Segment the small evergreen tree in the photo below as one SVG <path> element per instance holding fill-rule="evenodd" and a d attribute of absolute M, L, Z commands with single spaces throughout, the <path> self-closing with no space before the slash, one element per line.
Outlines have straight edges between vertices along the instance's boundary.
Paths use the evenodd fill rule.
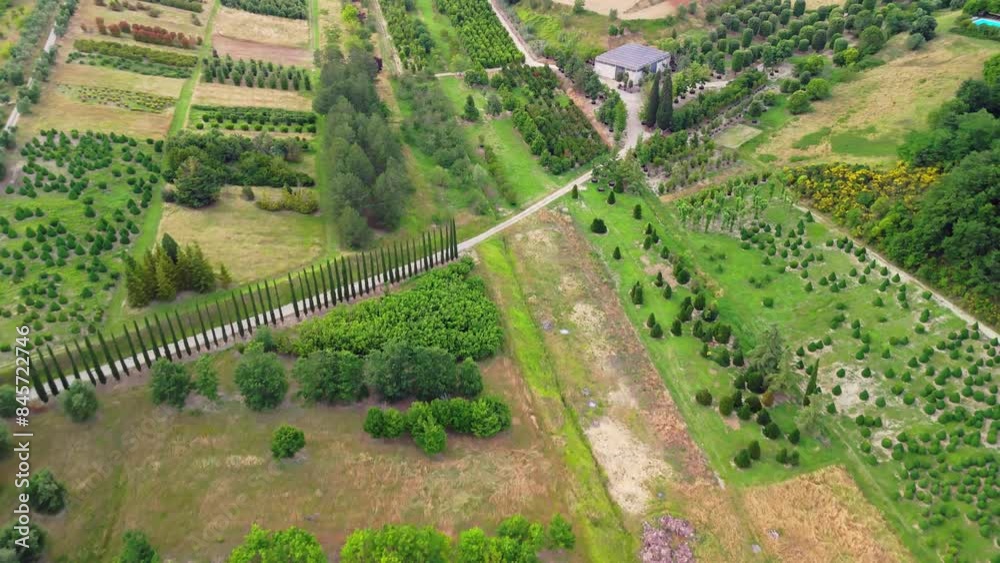
<path fill-rule="evenodd" d="M 675 336 L 681 336 L 682 332 L 682 325 L 680 319 L 675 319 L 671 326 L 671 333 Z"/>
<path fill-rule="evenodd" d="M 759 460 L 761 455 L 761 450 L 759 442 L 755 440 L 751 441 L 747 449 L 750 455 L 751 459 L 755 460 Z"/>
<path fill-rule="evenodd" d="M 617 246 L 616 246 L 613 251 L 613 252 L 612 256 L 614 260 L 620 260 L 622 259 L 622 255 L 619 247 Z"/>
<path fill-rule="evenodd" d="M 661 325 L 656 323 L 652 326 L 650 334 L 653 338 L 657 338 L 658 339 L 663 337 L 663 331 Z"/>
<path fill-rule="evenodd" d="M 467 97 L 463 112 L 464 119 L 471 122 L 477 122 L 480 118 L 480 114 L 475 104 L 475 102 L 471 94 L 467 96 Z"/>
<path fill-rule="evenodd" d="M 272 436 L 271 449 L 274 458 L 281 459 L 292 457 L 305 446 L 305 437 L 303 431 L 290 425 L 285 424 L 276 429 Z"/>
<path fill-rule="evenodd" d="M 606 199 L 607 204 L 612 205 L 616 204 L 615 192 L 611 191 L 608 196 L 607 201 Z"/>
<path fill-rule="evenodd" d="M 633 209 L 633 218 L 638 220 L 642 218 L 642 209 L 641 204 L 636 204 Z"/>

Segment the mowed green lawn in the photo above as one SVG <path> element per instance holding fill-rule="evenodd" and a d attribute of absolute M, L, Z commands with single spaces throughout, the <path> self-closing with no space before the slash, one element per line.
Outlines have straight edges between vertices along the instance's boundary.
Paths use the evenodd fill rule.
<path fill-rule="evenodd" d="M 966 409 L 980 409 L 997 395 L 996 382 L 972 382 L 970 389 L 982 393 L 978 399 L 957 392 L 970 380 L 954 377 L 938 385 L 933 374 L 947 368 L 969 376 L 971 364 L 987 362 L 975 368 L 979 374 L 996 373 L 986 340 L 968 340 L 955 352 L 940 351 L 966 324 L 910 284 L 907 310 L 896 299 L 901 284 L 873 269 L 863 284 L 859 282 L 866 265 L 836 247 L 825 246 L 836 235 L 820 223 L 807 223 L 804 238 L 811 246 L 798 257 L 774 255 L 766 265 L 764 251 L 743 248 L 738 235 L 708 231 L 681 223 L 676 208 L 638 196 L 620 195 L 615 206 L 605 203 L 606 195 L 590 189 L 569 206 L 579 228 L 588 231 L 594 217 L 604 218 L 610 232 L 605 235 L 588 234 L 596 252 L 605 259 L 624 305 L 688 423 L 691 433 L 704 449 L 714 468 L 728 482 L 742 486 L 783 480 L 796 473 L 835 463 L 845 464 L 870 502 L 876 505 L 917 559 L 935 558 L 953 543 L 962 555 L 982 559 L 996 550 L 965 518 L 944 518 L 930 526 L 920 500 L 896 500 L 910 481 L 899 479 L 900 462 L 888 459 L 890 451 L 881 444 L 886 437 L 893 446 L 899 433 L 958 432 L 962 423 L 942 423 L 922 410 L 928 402 L 920 396 L 927 385 L 944 390 L 949 413 L 958 399 Z M 654 224 L 670 251 L 689 257 L 718 305 L 721 322 L 732 325 L 746 352 L 752 350 L 757 335 L 773 324 L 778 327 L 789 348 L 789 364 L 797 360 L 796 349 L 829 336 L 831 343 L 816 352 L 804 352 L 806 366 L 819 359 L 819 384 L 823 392 L 813 399 L 822 407 L 826 436 L 805 438 L 798 446 L 802 466 L 791 470 L 773 460 L 777 449 L 794 447 L 786 440 L 767 441 L 754 421 L 740 423 L 734 415 L 724 420 L 716 409 L 719 396 L 732 393 L 733 368 L 724 369 L 700 355 L 702 343 L 690 335 L 692 325 L 686 322 L 682 338 L 669 334 L 670 325 L 688 288 L 675 286 L 672 300 L 665 300 L 651 282 L 658 266 L 667 271 L 665 260 L 659 258 L 659 245 L 644 251 L 642 231 L 648 220 Z M 793 230 L 804 213 L 775 200 L 766 211 L 766 221 Z M 738 470 L 730 460 L 753 439 L 761 441 L 764 456 L 748 470 Z M 798 402 L 780 402 L 770 412 L 786 434 L 795 424 Z M 810 253 L 822 254 L 824 261 L 811 263 L 805 280 L 799 270 L 778 272 Z M 951 465 L 988 450 L 963 445 L 946 458 Z M 976 509 L 968 503 L 931 497 L 936 511 L 951 506 L 963 513 Z M 883 427 L 862 430 L 853 419 L 859 414 L 882 417 Z M 664 339 L 653 339 L 644 324 L 652 311 L 664 329 Z M 642 306 L 633 306 L 627 291 L 637 282 L 643 283 L 645 300 Z M 818 280 L 833 273 L 848 283 L 836 294 Z M 715 398 L 712 409 L 697 404 L 693 397 L 699 389 L 709 389 Z M 870 339 L 870 352 L 858 358 L 863 342 L 852 334 L 851 322 L 860 321 L 859 336 Z M 940 478 L 967 478 L 968 472 L 944 468 Z M 936 351 L 914 368 L 907 364 L 929 348 Z M 636 202 L 643 206 L 643 220 L 631 218 Z M 840 312 L 847 318 L 838 328 L 832 328 L 831 321 Z M 615 246 L 621 249 L 623 260 L 611 259 Z M 908 338 L 907 345 L 891 345 L 892 339 Z M 925 308 L 930 313 L 926 324 L 918 321 Z M 826 405 L 835 403 L 836 415 L 826 414 Z M 927 456 L 906 455 L 905 459 L 927 460 Z M 903 397 L 919 398 L 913 404 L 904 404 Z M 916 325 L 926 326 L 926 334 L 917 334 Z M 801 373 L 800 389 L 805 387 L 807 377 Z M 884 292 L 878 287 L 887 279 L 890 283 Z M 771 308 L 764 305 L 765 298 L 774 299 Z M 834 395 L 833 387 L 842 386 L 841 395 Z M 864 377 L 863 368 L 871 369 L 871 377 Z M 884 407 L 874 404 L 881 398 L 887 402 Z M 804 288 L 811 281 L 813 292 Z"/>

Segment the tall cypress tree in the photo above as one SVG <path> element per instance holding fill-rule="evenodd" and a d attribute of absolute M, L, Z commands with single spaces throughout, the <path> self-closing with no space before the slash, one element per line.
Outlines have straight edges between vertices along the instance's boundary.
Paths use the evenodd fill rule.
<path fill-rule="evenodd" d="M 56 371 L 64 389 L 68 389 L 69 385 L 62 367 L 59 363 L 55 356 L 50 346 L 46 342 L 46 348 L 48 352 L 50 358 L 55 366 Z"/>
<path fill-rule="evenodd" d="M 162 357 L 160 349 L 162 347 L 158 344 L 155 333 L 153 331 L 147 316 L 144 320 L 145 326 L 146 324 L 147 335 L 150 339 L 152 344 L 151 347 L 153 351 L 155 360 L 158 360 Z"/>
<path fill-rule="evenodd" d="M 48 395 L 44 387 L 37 374 L 34 370 L 30 370 L 30 376 L 33 385 L 39 397 L 46 403 L 48 402 Z"/>
<path fill-rule="evenodd" d="M 147 369 L 151 367 L 152 363 L 152 360 L 149 355 L 149 348 L 143 342 L 140 329 L 136 321 L 133 321 L 133 326 L 145 361 Z M 148 320 L 146 322 L 147 330 L 147 334 L 150 335 L 149 329 Z"/>
<path fill-rule="evenodd" d="M 324 306 L 329 307 L 329 302 L 325 287 L 325 279 L 321 276 L 317 277 L 315 267 L 314 265 L 310 267 L 310 271 L 315 288 L 317 292 L 317 300 L 320 307 Z M 319 282 L 320 278 L 324 280 L 322 287 Z"/>
<path fill-rule="evenodd" d="M 99 330 L 97 334 L 99 342 L 101 346 L 107 362 L 109 364 L 112 374 L 116 381 L 120 381 L 120 376 L 113 357 L 107 344 L 101 332 Z"/>
<path fill-rule="evenodd" d="M 41 363 L 49 389 L 54 396 L 58 395 L 59 391 L 57 387 L 46 362 L 45 362 L 43 353 L 41 349 L 39 349 L 38 359 L 37 363 Z"/>
<path fill-rule="evenodd" d="M 220 300 L 216 298 L 215 302 L 216 310 L 218 316 L 220 329 L 221 329 L 223 339 L 223 343 L 228 342 L 228 336 L 226 330 L 226 322 L 224 314 L 220 304 Z M 215 329 L 213 325 L 213 336 Z"/>
<path fill-rule="evenodd" d="M 336 305 L 338 303 L 337 286 L 335 282 L 335 278 L 333 270 L 331 266 L 329 258 L 326 262 L 326 269 L 325 274 L 329 284 L 330 290 L 330 294 L 332 305 Z M 321 268 L 322 271 L 322 265 Z"/>
<path fill-rule="evenodd" d="M 187 332 L 183 323 L 176 309 L 174 309 L 174 316 L 177 323 L 186 352 L 189 357 L 193 355 L 187 336 Z"/>
<path fill-rule="evenodd" d="M 88 359 L 80 345 L 78 340 L 74 340 L 74 343 L 77 353 L 85 372 L 93 385 L 97 386 L 97 381 L 94 375 L 92 368 L 89 364 L 90 363 Z"/>
<path fill-rule="evenodd" d="M 211 349 L 211 344 L 210 337 L 214 337 L 214 331 L 211 335 L 208 330 L 198 303 L 196 303 L 196 311 L 199 322 L 199 325 L 201 329 L 202 340 L 204 341 L 206 350 Z M 199 351 L 201 351 L 201 344 L 196 337 L 196 345 Z M 217 339 L 215 343 L 217 344 Z"/>
<path fill-rule="evenodd" d="M 255 299 L 254 298 L 252 287 L 248 287 L 246 293 L 249 294 L 251 307 L 253 312 L 252 321 L 255 326 L 259 326 L 262 324 L 260 318 L 260 313 Z M 243 291 L 241 291 L 241 300 L 244 300 Z"/>
<path fill-rule="evenodd" d="M 393 251 L 392 262 L 392 276 L 391 276 L 393 283 L 399 282 L 402 277 L 401 274 L 401 258 L 398 240 L 393 246 L 392 253 Z"/>
<path fill-rule="evenodd" d="M 300 312 L 299 310 L 293 282 L 289 272 L 288 275 L 288 282 L 291 293 L 292 303 L 296 318 L 300 318 Z"/>
<path fill-rule="evenodd" d="M 114 338 L 113 333 L 111 340 L 113 346 L 116 353 L 120 367 L 124 375 L 128 376 L 129 374 L 128 366 L 126 364 L 124 360 L 125 356 L 122 352 L 119 345 L 119 339 Z"/>
<path fill-rule="evenodd" d="M 648 96 L 645 110 L 642 121 L 645 126 L 652 127 L 657 124 L 657 117 L 660 105 L 660 74 L 658 71 L 653 78 L 651 90 Z"/>
<path fill-rule="evenodd" d="M 238 303 L 235 297 L 235 293 L 231 293 L 230 295 L 236 314 L 236 322 L 239 334 L 242 339 L 245 333 L 242 320 L 243 316 Z"/>
<path fill-rule="evenodd" d="M 324 274 L 323 270 L 323 266 L 324 265 L 320 264 L 320 269 L 319 278 L 321 282 L 322 291 L 322 295 L 325 306 L 328 308 L 331 306 L 330 294 L 330 290 L 327 283 L 327 278 Z M 315 277 L 315 266 L 313 266 L 313 274 Z"/>
<path fill-rule="evenodd" d="M 673 109 L 673 96 L 672 77 L 670 71 L 666 70 L 663 77 L 662 84 L 662 91 L 660 95 L 659 105 L 656 116 L 656 124 L 659 129 L 666 130 L 672 128 Z"/>
<path fill-rule="evenodd" d="M 269 315 L 272 325 L 277 325 L 277 319 L 273 308 L 271 304 L 271 297 L 269 292 L 267 289 L 267 284 L 265 279 L 264 286 L 264 292 L 267 296 L 266 304 L 262 293 L 260 283 L 257 284 L 256 289 L 258 298 L 260 301 L 262 308 L 266 309 L 267 313 L 265 316 L 265 322 Z"/>
<path fill-rule="evenodd" d="M 131 337 L 128 330 L 127 325 L 123 325 L 123 330 L 129 349 L 133 363 L 133 367 L 137 368 L 137 371 L 141 370 L 141 361 L 138 355 Z"/>
<path fill-rule="evenodd" d="M 105 384 L 107 381 L 102 369 L 100 361 L 93 347 L 88 335 L 84 335 L 84 340 L 91 359 L 92 359 L 97 376 L 101 384 Z"/>
<path fill-rule="evenodd" d="M 75 359 L 73 355 L 70 351 L 67 344 L 65 344 L 64 348 L 66 355 L 69 359 L 71 367 L 75 376 L 78 381 L 82 381 L 81 373 L 76 363 Z M 79 349 L 78 343 L 77 347 L 78 351 Z M 90 380 L 93 380 L 92 376 Z"/>
<path fill-rule="evenodd" d="M 347 289 L 347 299 L 354 299 L 354 284 L 351 280 L 351 270 L 347 266 L 347 258 L 340 258 L 340 272 L 344 281 L 344 285 Z"/>
<path fill-rule="evenodd" d="M 330 271 L 333 278 L 334 293 L 335 299 L 338 303 L 342 303 L 346 301 L 346 297 L 344 293 L 344 285 L 336 258 L 330 266 Z"/>
<path fill-rule="evenodd" d="M 277 291 L 276 286 L 273 291 L 274 293 L 274 301 L 278 304 L 276 308 L 278 312 L 279 319 L 283 322 L 284 321 L 283 310 L 281 306 L 280 300 L 280 296 Z M 265 291 L 268 297 L 268 302 L 274 311 L 274 306 L 272 300 L 272 288 L 273 282 L 269 282 L 268 280 L 265 280 Z"/>
<path fill-rule="evenodd" d="M 371 281 L 368 277 L 368 257 L 367 253 L 363 252 L 361 254 L 360 266 L 361 270 L 361 289 L 366 294 L 371 293 L 372 288 Z"/>
<path fill-rule="evenodd" d="M 180 339 L 178 338 L 172 322 L 171 322 L 169 313 L 165 313 L 165 319 L 168 326 L 173 343 L 176 355 L 179 360 L 183 355 L 180 348 Z"/>

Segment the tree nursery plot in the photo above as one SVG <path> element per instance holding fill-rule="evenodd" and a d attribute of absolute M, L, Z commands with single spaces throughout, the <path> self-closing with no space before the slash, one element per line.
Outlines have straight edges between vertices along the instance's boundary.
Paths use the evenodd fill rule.
<path fill-rule="evenodd" d="M 958 318 L 929 293 L 902 279 L 866 250 L 794 207 L 776 179 L 764 182 L 755 174 L 665 206 L 651 198 L 618 193 L 613 200 L 592 189 L 570 206 L 579 227 L 593 232 L 590 238 L 614 277 L 619 295 L 696 438 L 723 479 L 742 485 L 780 481 L 803 471 L 841 462 L 915 556 L 924 560 L 952 552 L 969 558 L 996 552 L 996 519 L 991 502 L 1000 492 L 996 478 L 996 357 L 1000 342 Z"/>
<path fill-rule="evenodd" d="M 89 331 L 102 324 L 111 297 L 122 275 L 122 262 L 116 257 L 129 249 L 143 229 L 146 212 L 162 186 L 160 155 L 162 141 L 139 141 L 121 135 L 50 131 L 35 138 L 20 150 L 26 161 L 17 181 L 5 187 L 4 199 L 12 204 L 4 207 L 3 220 L 5 234 L 0 251 L 4 280 L 2 326 L 13 330 L 14 326 L 27 325 L 32 327 L 33 343 L 57 345 L 62 337 Z M 8 361 L 11 357 L 9 344 L 0 345 Z"/>

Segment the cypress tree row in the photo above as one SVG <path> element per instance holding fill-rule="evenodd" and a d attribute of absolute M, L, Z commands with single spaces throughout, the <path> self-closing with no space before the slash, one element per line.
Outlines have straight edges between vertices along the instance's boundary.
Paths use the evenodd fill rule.
<path fill-rule="evenodd" d="M 292 303 L 296 318 L 300 318 L 300 314 L 294 287 L 290 273 L 287 274 L 289 286 L 291 293 Z"/>
<path fill-rule="evenodd" d="M 643 126 L 652 127 L 656 124 L 660 101 L 660 74 L 658 71 L 654 76 L 650 93 L 647 99 L 646 110 L 643 116 L 642 120 Z"/>
<path fill-rule="evenodd" d="M 70 361 L 71 368 L 76 377 L 77 381 L 82 381 L 81 373 L 76 364 L 74 357 L 70 352 L 68 345 L 64 345 L 64 349 L 66 354 Z M 77 347 L 79 349 L 78 344 Z"/>
<path fill-rule="evenodd" d="M 79 344 L 78 340 L 74 340 L 74 344 L 76 348 L 80 358 L 83 363 L 84 368 L 87 375 L 91 383 L 95 386 L 97 385 L 97 381 L 94 376 L 93 372 L 88 364 L 86 357 L 84 354 L 82 349 Z"/>
<path fill-rule="evenodd" d="M 97 334 L 99 342 L 101 346 L 107 362 L 109 364 L 112 374 L 116 381 L 120 381 L 120 374 L 115 364 L 114 357 L 111 353 L 109 348 L 101 332 L 99 330 Z"/>
<path fill-rule="evenodd" d="M 193 355 L 188 338 L 186 333 L 185 326 L 182 321 L 178 314 L 177 309 L 174 309 L 174 313 L 175 319 L 178 325 L 181 336 L 181 340 L 183 341 L 186 353 L 189 357 Z"/>
<path fill-rule="evenodd" d="M 54 364 L 60 380 L 63 386 L 63 389 L 68 389 L 69 385 L 64 372 L 61 366 L 57 360 L 50 346 L 46 342 L 46 348 L 49 354 L 50 358 Z"/>
<path fill-rule="evenodd" d="M 95 370 L 97 377 L 101 384 L 106 384 L 106 378 L 101 367 L 100 361 L 93 347 L 88 335 L 84 335 L 84 340 Z"/>
<path fill-rule="evenodd" d="M 672 77 L 670 71 L 664 71 L 662 89 L 660 96 L 659 103 L 656 115 L 656 124 L 659 129 L 666 130 L 672 128 L 673 107 L 673 98 Z"/>

